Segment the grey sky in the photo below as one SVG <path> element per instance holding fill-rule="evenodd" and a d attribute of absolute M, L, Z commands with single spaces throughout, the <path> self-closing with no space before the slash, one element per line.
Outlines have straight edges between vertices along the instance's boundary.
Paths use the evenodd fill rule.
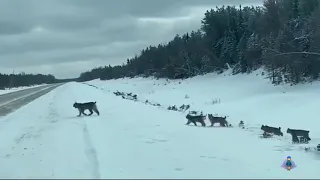
<path fill-rule="evenodd" d="M 76 77 L 82 72 L 101 65 L 112 65 L 121 64 L 147 46 L 167 42 L 173 38 L 175 34 L 179 34 L 198 29 L 205 10 L 224 4 L 229 5 L 242 5 L 257 5 L 262 4 L 262 0 L 144 0 L 23 0 L 0 0 L 0 73 L 20 72 L 33 73 L 49 73 L 54 75 L 58 78 Z"/>

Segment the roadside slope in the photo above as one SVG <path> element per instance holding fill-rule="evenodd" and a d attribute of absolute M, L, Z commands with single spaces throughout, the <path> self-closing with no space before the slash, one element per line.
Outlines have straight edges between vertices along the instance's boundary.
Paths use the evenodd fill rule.
<path fill-rule="evenodd" d="M 260 129 L 261 125 L 267 125 L 275 127 L 281 127 L 284 137 L 281 139 L 287 143 L 282 149 L 286 149 L 290 144 L 291 140 L 291 136 L 286 133 L 287 128 L 296 129 L 304 129 L 310 131 L 310 136 L 312 140 L 308 146 L 314 147 L 320 143 L 320 134 L 318 117 L 319 111 L 320 98 L 319 94 L 320 82 L 301 84 L 295 86 L 285 85 L 274 86 L 262 75 L 261 69 L 250 74 L 246 74 L 230 75 L 230 71 L 219 75 L 213 73 L 184 80 L 169 80 L 161 79 L 157 80 L 153 78 L 127 78 L 105 81 L 95 80 L 86 83 L 103 88 L 105 92 L 113 92 L 117 90 L 123 92 L 137 94 L 138 98 L 141 102 L 149 101 L 155 103 L 160 103 L 165 110 L 169 106 L 175 105 L 178 107 L 185 103 L 191 106 L 190 110 L 202 111 L 206 113 L 216 114 L 220 116 L 227 116 L 230 123 L 236 126 L 242 119 L 251 132 L 254 137 L 262 131 Z M 298 148 L 305 145 L 296 145 L 292 147 Z"/>
<path fill-rule="evenodd" d="M 2 156 L 0 174 L 0 178 L 154 178 L 319 178 L 317 167 L 320 162 L 307 155 L 296 150 L 286 151 L 276 151 L 273 146 L 283 144 L 283 141 L 264 141 L 240 129 L 234 128 L 203 128 L 184 125 L 185 121 L 184 114 L 172 112 L 116 97 L 111 93 L 107 93 L 95 88 L 80 83 L 68 83 L 39 98 L 6 117 L 1 119 L 0 128 L 0 152 Z M 78 112 L 71 106 L 75 101 L 79 102 L 90 101 L 97 101 L 101 116 L 93 115 L 89 117 L 76 117 Z M 299 167 L 289 173 L 279 167 L 289 152 Z"/>

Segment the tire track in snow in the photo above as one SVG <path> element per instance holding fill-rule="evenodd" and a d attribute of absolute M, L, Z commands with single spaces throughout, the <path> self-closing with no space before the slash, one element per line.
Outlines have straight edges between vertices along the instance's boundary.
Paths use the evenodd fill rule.
<path fill-rule="evenodd" d="M 101 178 L 99 168 L 99 162 L 98 160 L 96 151 L 92 143 L 91 139 L 87 126 L 88 125 L 84 122 L 83 132 L 83 136 L 85 144 L 85 153 L 91 165 L 92 171 L 93 179 L 99 179 Z"/>

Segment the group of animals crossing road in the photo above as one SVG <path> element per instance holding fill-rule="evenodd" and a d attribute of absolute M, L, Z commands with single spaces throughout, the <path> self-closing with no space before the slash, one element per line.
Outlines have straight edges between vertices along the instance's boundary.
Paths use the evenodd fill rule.
<path fill-rule="evenodd" d="M 292 129 L 288 128 L 286 132 L 292 136 L 292 143 L 298 144 L 302 143 L 304 144 L 308 144 L 311 139 L 309 135 L 310 131 L 306 130 L 296 129 Z M 262 137 L 265 138 L 270 138 L 275 135 L 278 136 L 283 136 L 283 134 L 281 131 L 281 127 L 273 127 L 265 125 L 261 125 L 261 129 L 263 132 Z M 205 122 L 206 116 L 201 114 L 199 115 L 193 115 L 192 116 L 190 112 L 186 115 L 186 119 L 188 120 L 186 124 L 188 125 L 192 123 L 196 126 L 197 126 L 197 122 L 201 124 L 202 126 L 206 126 Z M 221 127 L 227 127 L 231 126 L 226 119 L 226 115 L 225 117 L 218 117 L 211 115 L 213 114 L 208 114 L 208 118 L 211 124 L 210 126 L 214 126 L 215 123 L 219 123 Z M 244 122 L 240 121 L 238 126 L 244 128 Z"/>
<path fill-rule="evenodd" d="M 203 112 L 198 113 L 197 111 L 189 111 L 189 112 L 185 117 L 187 120 L 186 125 L 188 125 L 192 124 L 197 127 L 197 123 L 200 123 L 202 127 L 206 127 L 206 125 L 205 121 L 208 115 L 208 119 L 211 123 L 209 127 L 213 127 L 217 122 L 221 127 L 232 127 L 232 125 L 228 123 L 227 118 L 227 116 L 222 117 L 216 116 L 212 115 L 214 114 L 203 115 Z M 288 128 L 286 132 L 291 135 L 293 144 L 308 144 L 311 139 L 309 135 L 310 131 L 309 130 L 295 129 Z M 274 136 L 283 136 L 283 132 L 281 131 L 281 127 L 274 127 L 266 125 L 262 125 L 261 130 L 263 131 L 262 138 L 270 138 Z M 137 95 L 131 93 L 127 93 L 117 91 L 113 93 L 117 96 L 121 96 L 124 100 L 125 99 L 136 101 L 139 101 Z M 190 105 L 184 105 L 184 104 L 178 109 L 175 105 L 167 107 L 167 110 L 177 111 L 184 112 L 190 108 Z M 149 105 L 161 107 L 162 106 L 158 103 L 152 103 L 148 101 L 150 100 L 145 100 L 144 103 Z M 238 125 L 241 128 L 245 129 L 244 122 L 245 121 L 240 121 Z M 315 150 L 320 151 L 320 145 L 319 143 L 315 149 Z M 311 148 L 305 148 L 306 151 Z M 91 112 L 90 116 L 93 113 Z M 94 85 L 89 85 L 92 86 Z M 80 109 L 79 112 L 80 114 Z"/>
<path fill-rule="evenodd" d="M 309 136 L 309 132 L 311 132 L 307 130 L 293 129 L 288 128 L 287 131 L 287 133 L 291 134 L 292 138 L 292 143 L 304 143 L 308 144 L 311 139 Z M 264 132 L 263 136 L 266 138 L 272 136 L 272 134 L 279 136 L 283 136 L 283 134 L 281 131 L 281 127 L 275 128 L 277 127 L 272 127 L 264 125 L 262 125 L 261 128 Z"/>
<path fill-rule="evenodd" d="M 192 114 L 190 111 L 186 116 L 187 121 L 186 125 L 190 125 L 188 124 L 192 123 L 196 126 L 197 126 L 197 122 L 201 123 L 202 126 L 206 126 L 205 122 L 206 116 L 201 114 L 199 115 L 192 115 Z M 219 123 L 221 127 L 229 127 L 230 125 L 230 123 L 229 125 L 226 119 L 226 115 L 225 117 L 221 117 L 213 116 L 212 114 L 208 114 L 208 118 L 211 124 L 210 126 L 213 127 L 215 123 Z"/>
<path fill-rule="evenodd" d="M 308 144 L 311 139 L 309 135 L 310 131 L 306 130 L 297 129 L 293 129 L 287 128 L 287 133 L 291 135 L 293 144 Z M 283 136 L 283 134 L 281 131 L 281 127 L 273 127 L 265 125 L 261 125 L 261 129 L 263 132 L 262 137 L 265 138 L 270 138 L 274 136 L 274 135 L 279 136 Z M 196 126 L 198 121 L 204 128 L 206 126 L 205 122 L 206 116 L 201 114 L 202 115 L 193 115 L 192 116 L 190 112 L 186 116 L 187 121 L 186 125 L 188 125 L 192 123 Z M 208 118 L 211 123 L 210 127 L 214 126 L 215 123 L 219 123 L 221 127 L 231 127 L 232 125 L 227 123 L 229 122 L 226 120 L 226 116 L 224 117 L 216 117 L 211 114 L 208 114 Z M 240 121 L 238 125 L 240 127 L 244 129 L 244 122 Z M 319 143 L 315 149 L 320 152 L 320 145 Z M 306 151 L 310 150 L 310 148 L 305 148 Z"/>

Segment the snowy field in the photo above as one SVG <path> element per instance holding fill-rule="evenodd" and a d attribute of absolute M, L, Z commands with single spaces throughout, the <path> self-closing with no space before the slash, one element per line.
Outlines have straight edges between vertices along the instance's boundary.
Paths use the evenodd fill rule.
<path fill-rule="evenodd" d="M 105 81 L 95 80 L 87 83 L 100 87 L 96 88 L 84 84 L 72 82 L 61 86 L 0 120 L 0 145 L 1 161 L 0 178 L 187 178 L 295 178 L 319 178 L 320 155 L 302 150 L 303 145 L 292 145 L 286 131 L 287 127 L 309 129 L 312 140 L 310 146 L 320 143 L 320 133 L 317 113 L 319 109 L 320 99 L 318 91 L 320 84 L 294 86 L 272 86 L 262 77 L 255 74 L 234 76 L 209 74 L 182 81 L 174 81 L 156 80 L 149 78 L 124 79 Z M 191 110 L 201 110 L 205 113 L 210 113 L 229 116 L 229 122 L 235 125 L 242 119 L 249 129 L 231 128 L 204 128 L 184 125 L 186 121 L 184 113 L 165 110 L 168 105 L 179 105 L 184 104 L 191 104 Z M 77 117 L 78 111 L 71 106 L 75 102 L 96 101 L 101 114 L 88 117 Z M 276 127 L 281 126 L 284 134 L 283 138 L 263 139 L 259 138 L 261 123 Z M 165 107 L 156 107 L 115 96 L 112 92 L 116 90 L 137 94 L 139 101 L 149 100 L 159 103 Z M 284 159 L 290 155 L 298 167 L 289 172 L 280 167 Z M 220 103 L 212 103 L 215 99 L 220 99 Z"/>
<path fill-rule="evenodd" d="M 8 88 L 1 90 L 0 88 L 0 95 L 3 94 L 5 94 L 17 91 L 31 88 L 43 86 L 48 84 L 41 84 L 39 85 L 27 86 L 15 87 L 10 89 Z"/>

